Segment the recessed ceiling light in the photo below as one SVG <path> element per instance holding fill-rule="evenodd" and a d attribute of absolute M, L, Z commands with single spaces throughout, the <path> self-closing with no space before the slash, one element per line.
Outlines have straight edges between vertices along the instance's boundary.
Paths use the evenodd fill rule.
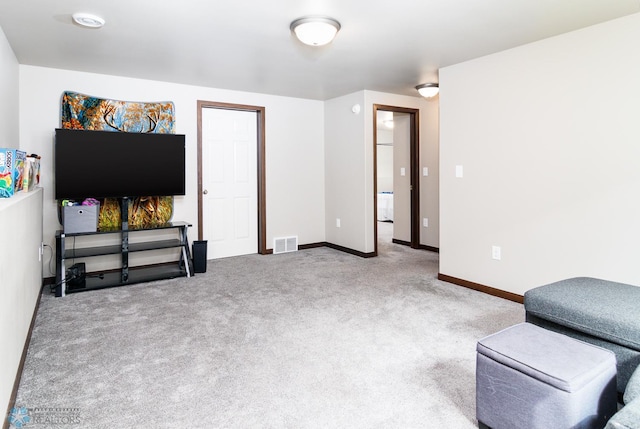
<path fill-rule="evenodd" d="M 105 23 L 104 19 L 95 15 L 84 13 L 76 13 L 72 15 L 73 21 L 79 25 L 86 27 L 93 28 L 98 28 L 102 27 Z"/>

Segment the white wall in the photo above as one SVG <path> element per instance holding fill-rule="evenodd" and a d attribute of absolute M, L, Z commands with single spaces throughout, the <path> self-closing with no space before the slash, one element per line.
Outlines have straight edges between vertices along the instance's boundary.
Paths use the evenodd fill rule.
<path fill-rule="evenodd" d="M 0 236 L 3 242 L 0 251 L 0 336 L 0 407 L 2 417 L 8 405 L 32 318 L 42 283 L 42 269 L 38 251 L 42 238 L 42 188 L 37 188 L 29 193 L 21 192 L 8 199 L 0 199 Z"/>
<path fill-rule="evenodd" d="M 640 285 L 639 257 L 640 217 L 640 120 L 640 59 L 637 43 L 640 38 L 640 13 L 446 68 L 440 70 L 441 152 L 441 203 L 440 270 L 442 274 L 520 294 L 535 286 L 573 276 L 591 276 Z M 502 246 L 502 261 L 491 260 L 492 245 Z M 464 166 L 464 178 L 454 178 L 455 165 Z"/>
<path fill-rule="evenodd" d="M 328 242 L 368 254 L 375 250 L 374 235 L 374 225 L 376 213 L 373 206 L 374 200 L 373 159 L 374 159 L 373 134 L 375 123 L 373 112 L 373 104 L 379 104 L 397 107 L 420 109 L 420 156 L 421 166 L 429 168 L 429 175 L 421 178 L 421 217 L 429 217 L 429 227 L 421 229 L 421 244 L 434 247 L 439 247 L 438 218 L 438 101 L 427 101 L 420 97 L 412 97 L 369 91 L 363 91 L 326 101 L 325 108 L 326 234 Z M 361 112 L 356 115 L 352 113 L 351 107 L 356 104 L 361 105 Z M 336 218 L 341 218 L 341 228 L 336 227 Z"/>
<path fill-rule="evenodd" d="M 2 98 L 0 105 L 0 147 L 9 148 L 19 148 L 19 142 L 18 111 L 19 101 L 18 84 L 19 68 L 17 60 L 1 28 L 0 29 L 0 94 Z"/>
<path fill-rule="evenodd" d="M 411 120 L 410 114 L 394 113 L 394 139 L 393 166 L 394 214 L 393 237 L 394 239 L 406 242 L 411 242 L 411 131 Z M 403 169 L 405 174 L 400 174 Z"/>
<path fill-rule="evenodd" d="M 106 98 L 131 101 L 174 101 L 176 113 L 176 132 L 186 135 L 187 155 L 186 196 L 175 198 L 174 220 L 184 220 L 193 223 L 189 236 L 192 242 L 197 236 L 197 100 L 202 100 L 262 106 L 266 107 L 266 171 L 267 243 L 269 248 L 274 236 L 298 235 L 301 244 L 325 241 L 324 228 L 324 114 L 322 101 L 300 99 L 201 87 L 21 65 L 20 70 L 20 128 L 22 148 L 43 155 L 42 164 L 41 183 L 44 188 L 44 242 L 54 247 L 55 231 L 60 228 L 57 218 L 55 201 L 53 197 L 53 130 L 60 125 L 60 106 L 62 92 L 69 90 Z M 53 276 L 45 263 L 45 276 Z"/>
<path fill-rule="evenodd" d="M 326 242 L 363 252 L 369 252 L 374 249 L 365 247 L 366 229 L 363 220 L 365 216 L 365 183 L 367 179 L 365 172 L 365 117 L 372 114 L 372 109 L 364 106 L 364 92 L 360 92 L 325 101 L 325 164 Z M 352 106 L 357 104 L 362 107 L 358 114 L 352 113 Z M 340 219 L 341 227 L 336 227 L 336 219 Z"/>
<path fill-rule="evenodd" d="M 385 120 L 393 120 L 393 112 L 378 111 L 377 115 L 377 138 L 376 157 L 377 163 L 376 167 L 377 179 L 377 192 L 393 192 L 393 178 L 394 170 L 393 166 L 394 140 L 394 133 L 393 129 L 386 128 L 383 124 Z"/>
<path fill-rule="evenodd" d="M 377 158 L 377 192 L 393 192 L 393 175 L 394 171 L 393 164 L 393 145 L 389 145 L 377 144 Z"/>
<path fill-rule="evenodd" d="M 0 409 L 3 417 L 9 402 L 22 353 L 28 333 L 41 285 L 41 264 L 38 259 L 38 250 L 42 236 L 42 191 L 33 191 L 29 193 L 20 193 L 8 199 L 0 199 L 0 294 Z M 3 33 L 0 28 L 0 102 L 0 147 L 19 148 L 18 98 L 19 69 L 18 62 Z"/>
<path fill-rule="evenodd" d="M 420 209 L 421 217 L 428 219 L 428 228 L 423 226 L 421 230 L 420 243 L 435 248 L 440 248 L 440 197 L 439 166 L 440 158 L 439 97 L 435 96 L 431 100 L 422 100 L 420 115 L 420 161 L 422 168 L 420 184 Z M 425 167 L 427 176 L 423 176 Z"/>
<path fill-rule="evenodd" d="M 372 166 L 373 136 L 373 119 L 372 110 L 374 104 L 378 104 L 399 107 L 419 109 L 420 146 L 419 148 L 420 168 L 428 167 L 428 176 L 420 175 L 420 218 L 429 218 L 428 227 L 423 227 L 421 221 L 420 244 L 436 248 L 439 247 L 439 177 L 438 173 L 439 165 L 438 151 L 439 141 L 439 106 L 437 97 L 427 100 L 419 96 L 411 97 L 365 90 L 366 103 L 368 111 L 365 115 L 366 151 L 367 167 Z M 367 237 L 367 243 L 373 243 L 373 211 L 368 209 L 373 206 L 373 200 L 369 200 L 366 213 L 371 213 L 367 218 L 367 229 L 372 232 Z M 373 183 L 373 179 L 368 179 L 366 192 L 374 192 L 369 190 Z M 372 173 L 366 177 L 372 177 Z"/>

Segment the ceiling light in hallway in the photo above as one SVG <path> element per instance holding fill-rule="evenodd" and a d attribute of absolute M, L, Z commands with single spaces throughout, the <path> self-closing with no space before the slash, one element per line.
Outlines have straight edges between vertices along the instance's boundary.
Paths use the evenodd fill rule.
<path fill-rule="evenodd" d="M 417 91 L 421 94 L 420 95 L 426 98 L 430 98 L 438 94 L 439 90 L 439 84 L 437 83 L 424 83 L 426 84 L 422 84 L 415 87 Z"/>

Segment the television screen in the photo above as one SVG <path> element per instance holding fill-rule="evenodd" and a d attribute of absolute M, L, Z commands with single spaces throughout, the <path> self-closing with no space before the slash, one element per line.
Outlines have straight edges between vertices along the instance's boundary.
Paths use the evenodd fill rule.
<path fill-rule="evenodd" d="M 56 129 L 55 134 L 54 166 L 55 196 L 57 200 L 68 199 L 80 200 L 90 198 L 185 195 L 185 136 L 173 134 L 132 133 L 61 129 Z"/>

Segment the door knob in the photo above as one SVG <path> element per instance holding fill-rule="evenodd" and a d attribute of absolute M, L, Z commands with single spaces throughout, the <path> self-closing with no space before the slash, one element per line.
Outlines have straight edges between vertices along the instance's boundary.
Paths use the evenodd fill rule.
<path fill-rule="evenodd" d="M 203 192 L 203 194 L 206 194 L 204 195 L 208 194 L 208 190 L 205 189 Z"/>

